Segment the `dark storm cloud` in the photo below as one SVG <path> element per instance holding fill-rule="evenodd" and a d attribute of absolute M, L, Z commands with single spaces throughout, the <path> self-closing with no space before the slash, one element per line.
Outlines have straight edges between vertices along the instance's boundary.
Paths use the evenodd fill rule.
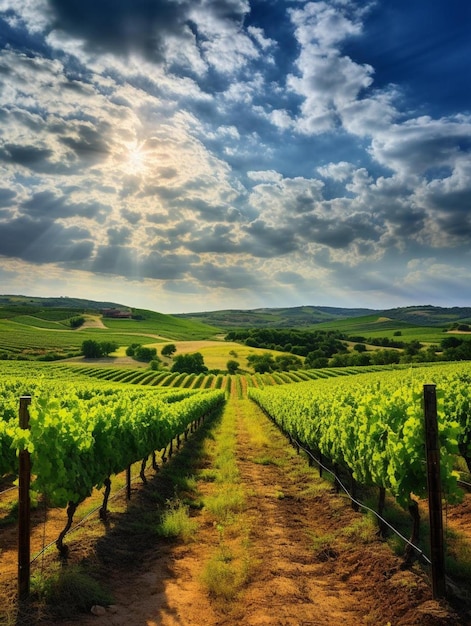
<path fill-rule="evenodd" d="M 52 150 L 45 148 L 39 148 L 32 146 L 28 146 L 6 143 L 0 149 L 0 161 L 20 165 L 37 172 L 44 172 L 50 170 L 50 163 L 48 161 L 53 154 Z"/>
<path fill-rule="evenodd" d="M 133 211 L 129 209 L 123 209 L 121 212 L 122 217 L 131 224 L 135 225 L 136 224 L 142 219 L 142 214 L 137 211 Z"/>
<path fill-rule="evenodd" d="M 124 244 L 128 242 L 133 232 L 130 228 L 126 227 L 122 227 L 120 228 L 110 228 L 107 232 L 109 243 L 112 246 L 119 246 Z"/>
<path fill-rule="evenodd" d="M 149 254 L 145 255 L 140 264 L 140 270 L 141 276 L 164 280 L 173 280 L 183 278 L 190 270 L 191 264 L 198 259 L 194 255 L 176 254 L 172 254 L 162 255 L 152 250 Z"/>
<path fill-rule="evenodd" d="M 193 277 L 206 285 L 217 288 L 238 289 L 262 289 L 262 280 L 251 269 L 244 266 L 234 264 L 225 266 L 209 263 L 205 263 L 200 266 L 193 267 L 191 272 Z"/>
<path fill-rule="evenodd" d="M 141 253 L 135 249 L 128 246 L 112 245 L 104 245 L 99 247 L 90 267 L 92 271 L 105 274 L 112 274 L 129 278 L 171 280 L 182 278 L 188 270 L 191 262 L 195 260 L 195 256 L 170 254 L 164 255 L 152 250 L 148 252 Z"/>
<path fill-rule="evenodd" d="M 0 187 L 0 207 L 11 207 L 15 198 L 16 198 L 16 192 L 11 189 L 7 188 L 4 188 Z"/>
<path fill-rule="evenodd" d="M 394 236 L 402 241 L 406 239 L 412 238 L 419 234 L 423 231 L 427 218 L 426 212 L 421 209 L 415 209 L 409 205 L 392 211 L 387 211 L 384 218 L 392 225 Z"/>
<path fill-rule="evenodd" d="M 192 19 L 192 12 L 204 3 L 200 0 L 49 0 L 55 19 L 55 26 L 80 39 L 84 39 L 90 48 L 98 52 L 111 52 L 120 56 L 136 51 L 158 62 L 163 61 L 165 57 L 165 41 L 167 34 L 186 39 L 193 37 L 198 27 Z M 209 3 L 204 8 L 216 18 L 222 20 L 241 21 L 246 9 L 245 4 L 238 0 L 222 0 Z"/>
<path fill-rule="evenodd" d="M 161 60 L 163 59 L 163 42 L 162 35 L 169 32 L 177 33 L 181 31 L 187 15 L 189 3 L 164 0 L 48 0 L 56 16 L 56 26 L 77 37 L 85 39 L 91 48 L 101 51 L 111 51 L 117 54 L 126 54 L 134 49 Z"/>
<path fill-rule="evenodd" d="M 244 241 L 243 249 L 256 257 L 267 258 L 271 258 L 286 254 L 293 252 L 298 249 L 298 244 L 295 232 L 290 228 L 286 226 L 274 227 L 267 225 L 263 220 L 256 220 L 245 229 L 252 239 Z"/>
<path fill-rule="evenodd" d="M 452 190 L 436 189 L 426 195 L 428 205 L 432 208 L 438 210 L 456 213 L 458 219 L 463 219 L 465 213 L 469 213 L 471 209 L 471 188 L 466 189 Z"/>
<path fill-rule="evenodd" d="M 466 214 L 460 213 L 456 213 L 448 215 L 439 216 L 437 219 L 437 224 L 441 233 L 446 234 L 453 238 L 466 240 L 471 243 L 471 216 L 468 211 Z"/>
<path fill-rule="evenodd" d="M 326 220 L 314 215 L 305 216 L 300 222 L 299 236 L 306 240 L 325 245 L 332 248 L 337 249 L 348 248 L 351 244 L 357 240 L 362 241 L 378 241 L 382 230 L 377 224 L 373 223 L 371 217 L 367 214 L 356 214 L 342 220 Z"/>
<path fill-rule="evenodd" d="M 74 203 L 69 201 L 66 196 L 58 196 L 52 191 L 43 191 L 35 194 L 29 199 L 23 202 L 20 206 L 21 211 L 28 214 L 32 217 L 36 218 L 40 217 L 52 220 L 60 218 L 65 218 L 77 216 L 88 218 L 97 218 L 100 214 L 109 211 L 108 207 L 97 202 L 87 203 Z"/>
<path fill-rule="evenodd" d="M 75 123 L 72 128 L 65 128 L 64 131 L 73 130 L 75 136 L 63 136 L 59 138 L 62 143 L 75 152 L 77 156 L 81 159 L 85 158 L 89 160 L 91 158 L 96 158 L 100 160 L 109 153 L 109 148 L 105 138 L 110 126 L 101 122 L 98 127 L 94 127 L 84 124 Z"/>
<path fill-rule="evenodd" d="M 93 244 L 90 240 L 90 234 L 87 230 L 74 227 L 67 228 L 47 220 L 34 220 L 26 216 L 22 216 L 7 223 L 0 224 L 0 255 L 15 257 L 34 264 L 49 263 L 59 263 L 74 266 L 89 258 L 93 249 Z"/>
<path fill-rule="evenodd" d="M 204 230 L 196 234 L 193 240 L 186 244 L 187 248 L 193 252 L 198 253 L 203 253 L 210 252 L 228 254 L 239 251 L 241 247 L 231 239 L 232 229 L 229 225 L 219 224 Z"/>

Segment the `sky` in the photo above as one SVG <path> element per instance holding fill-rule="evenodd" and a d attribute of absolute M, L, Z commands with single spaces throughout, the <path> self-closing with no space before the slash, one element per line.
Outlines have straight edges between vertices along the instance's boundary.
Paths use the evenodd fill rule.
<path fill-rule="evenodd" d="M 467 0 L 319 0 L 0 0 L 0 293 L 45 296 L 65 296 L 104 300 L 166 313 L 310 305 L 383 309 L 411 305 L 471 306 L 471 3 Z"/>

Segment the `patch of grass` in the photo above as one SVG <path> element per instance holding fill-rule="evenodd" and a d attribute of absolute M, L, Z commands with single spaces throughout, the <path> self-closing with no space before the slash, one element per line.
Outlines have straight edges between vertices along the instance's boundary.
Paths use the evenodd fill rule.
<path fill-rule="evenodd" d="M 279 462 L 275 459 L 268 455 L 262 455 L 258 457 L 255 457 L 253 460 L 254 463 L 266 466 L 271 465 L 275 465 L 275 466 L 279 465 Z"/>
<path fill-rule="evenodd" d="M 17 523 L 18 519 L 18 501 L 14 501 L 4 505 L 0 505 L 0 527 L 6 526 Z"/>
<path fill-rule="evenodd" d="M 41 574 L 31 577 L 31 591 L 34 598 L 47 605 L 52 614 L 57 617 L 70 617 L 82 612 L 89 612 L 93 605 L 107 606 L 113 602 L 112 596 L 82 567 L 77 564 L 62 568 L 59 567 L 46 576 Z"/>
<path fill-rule="evenodd" d="M 312 548 L 316 553 L 325 549 L 335 542 L 335 538 L 333 534 L 329 533 L 324 533 L 326 534 L 319 535 L 313 532 L 308 533 L 308 534 L 312 543 L 311 544 Z"/>
<path fill-rule="evenodd" d="M 224 545 L 216 551 L 206 563 L 201 575 L 201 580 L 204 585 L 212 596 L 226 600 L 231 600 L 235 598 L 241 589 L 248 580 L 250 573 L 250 562 L 247 557 L 240 559 L 235 559 Z"/>
<path fill-rule="evenodd" d="M 351 542 L 366 544 L 373 542 L 377 540 L 377 532 L 378 528 L 375 520 L 372 515 L 362 515 L 342 530 L 342 535 L 346 537 Z"/>
<path fill-rule="evenodd" d="M 168 507 L 164 512 L 157 530 L 158 534 L 165 537 L 180 537 L 184 542 L 188 542 L 193 538 L 198 526 L 197 522 L 191 518 L 189 513 L 190 507 L 179 500 L 176 499 L 168 502 Z"/>
<path fill-rule="evenodd" d="M 231 514 L 239 512 L 243 510 L 245 503 L 245 496 L 241 487 L 233 484 L 225 484 L 213 494 L 206 497 L 204 501 L 205 503 L 205 508 L 218 520 L 223 521 L 227 521 Z"/>
<path fill-rule="evenodd" d="M 471 580 L 471 545 L 468 540 L 459 533 L 448 530 L 446 534 L 446 540 L 447 552 L 445 556 L 446 570 L 452 577 L 465 581 L 469 584 Z"/>

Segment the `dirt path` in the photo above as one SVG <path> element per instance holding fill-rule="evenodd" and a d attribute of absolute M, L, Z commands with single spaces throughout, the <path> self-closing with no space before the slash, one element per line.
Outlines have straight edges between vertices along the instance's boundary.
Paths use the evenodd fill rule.
<path fill-rule="evenodd" d="M 346 626 L 374 624 L 397 626 L 467 626 L 471 621 L 454 614 L 452 610 L 431 600 L 430 588 L 419 569 L 401 570 L 401 558 L 393 555 L 388 545 L 376 538 L 366 517 L 354 512 L 345 498 L 333 494 L 329 484 L 318 480 L 316 470 L 309 468 L 305 458 L 299 457 L 258 408 L 246 399 L 238 400 L 234 391 L 226 409 L 234 412 L 237 438 L 236 457 L 241 485 L 245 494 L 245 506 L 238 525 L 227 528 L 228 542 L 243 543 L 248 556 L 249 575 L 246 583 L 233 599 L 224 600 L 210 596 L 202 581 L 202 573 L 218 542 L 218 526 L 206 509 L 194 510 L 193 518 L 199 523 L 195 538 L 187 543 L 159 538 L 148 528 L 138 528 L 155 506 L 155 497 L 172 497 L 172 487 L 159 482 L 159 473 L 154 484 L 142 490 L 133 512 L 114 514 L 109 532 L 88 546 L 78 543 L 72 550 L 99 564 L 115 599 L 114 606 L 97 611 L 100 615 L 83 615 L 76 620 L 41 622 L 69 626 L 78 624 L 104 626 Z M 197 476 L 207 466 L 196 470 L 198 496 L 202 498 L 218 490 L 218 485 Z"/>

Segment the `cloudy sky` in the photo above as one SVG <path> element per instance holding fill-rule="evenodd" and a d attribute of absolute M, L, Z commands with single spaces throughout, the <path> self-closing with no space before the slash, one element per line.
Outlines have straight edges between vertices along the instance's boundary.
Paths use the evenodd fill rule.
<path fill-rule="evenodd" d="M 132 0 L 0 0 L 0 293 L 71 296 L 107 300 L 169 313 L 234 308 L 310 305 L 384 308 L 420 304 L 471 306 L 471 3 L 465 0 Z"/>

